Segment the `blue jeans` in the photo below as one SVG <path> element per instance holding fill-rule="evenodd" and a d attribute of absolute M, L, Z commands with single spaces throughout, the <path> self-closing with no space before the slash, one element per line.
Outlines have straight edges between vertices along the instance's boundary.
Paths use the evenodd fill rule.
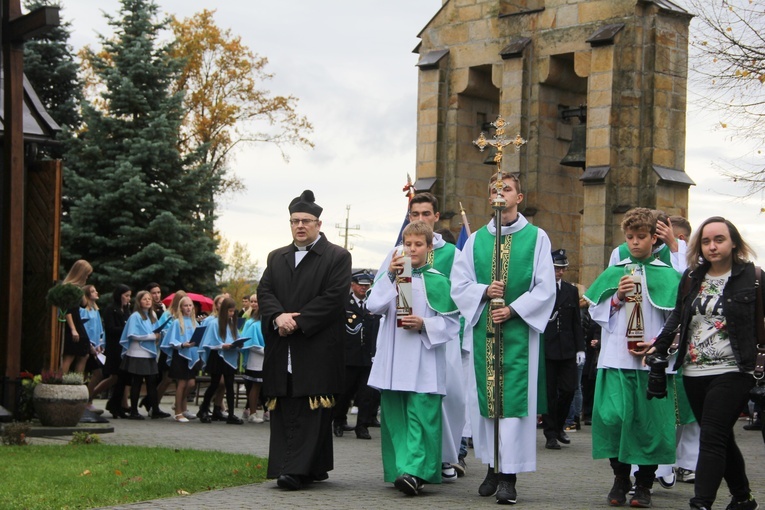
<path fill-rule="evenodd" d="M 462 437 L 459 451 L 458 456 L 459 458 L 463 458 L 467 456 L 468 444 L 468 438 L 466 437 Z"/>

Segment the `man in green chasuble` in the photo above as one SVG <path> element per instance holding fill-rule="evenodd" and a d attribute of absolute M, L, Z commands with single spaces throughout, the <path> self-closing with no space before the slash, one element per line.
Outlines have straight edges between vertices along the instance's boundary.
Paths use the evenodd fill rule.
<path fill-rule="evenodd" d="M 466 322 L 463 347 L 470 350 L 472 372 L 469 380 L 468 405 L 476 455 L 488 468 L 487 476 L 479 488 L 479 494 L 486 497 L 495 495 L 499 504 L 513 504 L 517 501 L 516 473 L 534 471 L 536 467 L 536 445 L 537 385 L 540 354 L 540 337 L 546 326 L 555 302 L 555 277 L 551 256 L 551 244 L 546 233 L 528 222 L 517 210 L 523 199 L 518 175 L 503 173 L 501 190 L 494 185 L 496 174 L 491 180 L 489 187 L 490 200 L 500 193 L 507 204 L 501 215 L 501 260 L 495 260 L 496 229 L 493 221 L 470 236 L 452 270 L 452 296 Z M 502 324 L 502 334 L 500 346 L 501 373 L 493 374 L 493 340 L 486 335 L 493 333 L 494 323 Z M 495 416 L 499 416 L 499 473 L 494 472 L 494 438 Z M 499 410 L 494 405 L 494 375 L 500 381 Z M 489 311 L 489 301 L 494 298 L 504 298 L 506 306 Z M 498 265 L 503 277 L 498 281 L 494 279 L 494 269 Z"/>

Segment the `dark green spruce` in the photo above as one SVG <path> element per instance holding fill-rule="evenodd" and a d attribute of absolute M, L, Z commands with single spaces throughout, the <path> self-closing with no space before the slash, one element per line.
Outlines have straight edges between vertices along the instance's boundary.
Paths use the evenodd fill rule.
<path fill-rule="evenodd" d="M 208 227 L 214 219 L 202 214 L 199 206 L 210 194 L 209 172 L 195 155 L 184 158 L 178 150 L 182 116 L 182 95 L 168 93 L 182 63 L 170 57 L 170 46 L 160 43 L 161 33 L 168 21 L 160 19 L 158 4 L 148 0 L 121 0 L 118 16 L 105 15 L 115 34 L 100 37 L 101 48 L 88 54 L 94 73 L 102 86 L 97 100 L 82 103 L 83 127 L 68 148 L 65 163 L 65 193 L 68 206 L 62 231 L 65 270 L 77 259 L 84 258 L 93 265 L 94 273 L 90 279 L 102 294 L 110 293 L 116 284 L 124 283 L 139 291 L 151 280 L 160 283 L 165 291 L 183 290 L 210 294 L 216 290 L 215 273 L 223 267 L 215 251 L 218 244 Z"/>

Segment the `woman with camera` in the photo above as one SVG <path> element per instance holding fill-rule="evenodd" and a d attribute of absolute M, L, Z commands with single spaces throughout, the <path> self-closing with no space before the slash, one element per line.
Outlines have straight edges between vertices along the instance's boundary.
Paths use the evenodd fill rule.
<path fill-rule="evenodd" d="M 752 496 L 742 454 L 735 441 L 733 428 L 755 385 L 753 374 L 757 352 L 756 303 L 757 285 L 763 286 L 762 275 L 757 283 L 755 267 L 749 260 L 754 254 L 733 224 L 722 217 L 712 217 L 703 222 L 688 247 L 688 267 L 681 281 L 675 308 L 649 353 L 655 352 L 662 357 L 677 352 L 673 368 L 682 368 L 683 383 L 692 410 L 701 427 L 700 450 L 696 472 L 695 495 L 690 501 L 690 509 L 710 509 L 716 498 L 718 488 L 724 478 L 733 497 L 726 510 L 754 510 L 759 506 Z M 673 344 L 673 339 L 679 331 L 679 343 Z"/>

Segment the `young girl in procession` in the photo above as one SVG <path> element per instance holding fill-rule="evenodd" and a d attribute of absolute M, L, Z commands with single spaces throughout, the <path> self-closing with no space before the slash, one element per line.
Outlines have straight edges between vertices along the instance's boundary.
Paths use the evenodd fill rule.
<path fill-rule="evenodd" d="M 172 350 L 168 355 L 170 362 L 169 376 L 176 381 L 175 406 L 175 422 L 186 423 L 193 419 L 197 416 L 187 410 L 187 397 L 195 385 L 195 377 L 201 365 L 198 352 L 198 346 L 190 341 L 197 326 L 195 315 L 194 304 L 190 298 L 184 296 L 180 301 L 175 317 L 162 343 Z"/>
<path fill-rule="evenodd" d="M 231 344 L 238 339 L 236 311 L 236 304 L 233 299 L 226 297 L 221 303 L 217 322 L 206 321 L 207 326 L 200 347 L 200 354 L 205 371 L 210 375 L 211 380 L 210 385 L 205 392 L 203 402 L 197 415 L 202 423 L 211 423 L 212 419 L 209 407 L 212 399 L 220 384 L 220 377 L 224 379 L 226 394 L 226 399 L 229 412 L 225 423 L 232 424 L 243 424 L 242 420 L 234 414 L 234 381 L 235 373 L 238 368 L 239 349 Z"/>
<path fill-rule="evenodd" d="M 128 376 L 120 369 L 122 349 L 120 339 L 126 323 L 131 314 L 130 307 L 132 292 L 130 288 L 123 284 L 118 284 L 113 292 L 112 301 L 105 307 L 103 317 L 105 338 L 104 351 L 106 359 L 103 369 L 104 379 L 93 389 L 93 394 L 97 395 L 113 387 L 112 395 L 106 405 L 106 409 L 111 413 L 113 418 L 127 418 L 127 400 L 125 396 L 125 390 L 129 383 Z"/>
<path fill-rule="evenodd" d="M 90 343 L 80 315 L 79 306 L 65 311 L 64 341 L 62 365 L 62 372 L 67 373 L 75 362 L 74 371 L 83 374 L 90 351 Z M 82 288 L 93 270 L 91 264 L 81 259 L 75 262 L 64 280 L 61 284 L 72 284 Z"/>
<path fill-rule="evenodd" d="M 157 343 L 160 337 L 160 333 L 154 331 L 157 326 L 157 318 L 153 310 L 151 294 L 147 291 L 140 291 L 137 295 L 133 314 L 129 318 L 124 328 L 120 342 L 122 349 L 122 361 L 121 368 L 131 375 L 130 412 L 128 419 L 143 420 L 144 418 L 138 411 L 138 405 L 142 383 L 145 381 L 149 400 L 153 403 L 157 403 L 156 378 L 158 373 L 157 360 Z M 154 405 L 150 413 L 151 418 L 164 418 L 170 415 L 161 411 Z"/>
<path fill-rule="evenodd" d="M 174 294 L 170 305 L 162 314 L 158 315 L 158 325 L 162 327 L 160 332 L 161 340 L 159 345 L 160 351 L 158 362 L 158 367 L 162 380 L 158 381 L 157 392 L 157 398 L 161 401 L 167 389 L 173 381 L 169 371 L 173 348 L 168 345 L 167 340 L 167 334 L 173 323 L 181 318 L 180 305 L 181 299 L 187 295 L 184 290 L 178 290 Z M 140 403 L 138 407 L 145 407 L 147 411 L 151 408 L 152 404 L 147 395 Z M 154 307 L 156 314 L 157 306 L 155 302 Z"/>
<path fill-rule="evenodd" d="M 97 409 L 93 406 L 92 402 L 94 394 L 94 390 L 103 378 L 103 364 L 98 356 L 102 354 L 104 350 L 104 330 L 99 309 L 97 302 L 99 295 L 94 285 L 87 285 L 83 287 L 83 298 L 85 306 L 80 309 L 80 316 L 89 339 L 91 345 L 88 359 L 86 363 L 85 371 L 90 374 L 88 381 L 89 399 L 87 410 L 94 413 L 102 414 L 103 410 Z"/>
<path fill-rule="evenodd" d="M 228 417 L 227 413 L 223 409 L 223 399 L 225 392 L 225 384 L 219 384 L 224 381 L 220 377 L 218 384 L 218 388 L 213 399 L 213 410 L 210 416 L 212 421 L 226 421 Z M 209 326 L 217 323 L 220 307 L 222 302 L 226 295 L 220 294 L 213 299 L 213 307 L 209 314 L 200 321 L 198 320 L 200 326 Z M 202 353 L 200 349 L 200 357 Z"/>
<path fill-rule="evenodd" d="M 428 253 L 432 250 L 433 234 L 429 226 L 420 220 L 409 224 L 403 231 L 404 248 L 411 259 L 412 271 L 412 293 L 411 314 L 401 318 L 401 327 L 397 326 L 397 290 L 396 279 L 404 264 L 403 254 L 394 254 L 387 273 L 377 278 L 367 301 L 367 308 L 372 313 L 386 315 L 377 340 L 377 352 L 367 384 L 381 390 L 381 445 L 385 482 L 393 482 L 397 489 L 408 495 L 417 495 L 425 483 L 439 484 L 442 480 L 442 420 L 441 403 L 446 387 L 446 342 L 458 338 L 459 327 L 457 307 L 450 297 L 450 283 L 447 277 L 427 265 Z"/>
<path fill-rule="evenodd" d="M 676 303 L 672 314 L 648 354 L 656 352 L 665 357 L 675 353 L 670 352 L 676 332 L 680 334 L 676 357 L 669 358 L 670 366 L 683 369 L 682 380 L 688 400 L 701 429 L 699 454 L 696 466 L 694 495 L 690 500 L 690 509 L 705 510 L 712 508 L 724 478 L 732 497 L 726 510 L 755 510 L 760 507 L 752 495 L 744 460 L 733 430 L 756 382 L 754 373 L 757 363 L 758 346 L 757 319 L 762 317 L 757 295 L 765 285 L 763 275 L 758 282 L 756 268 L 750 260 L 755 255 L 732 222 L 718 216 L 704 220 L 688 247 L 688 269 L 679 285 Z"/>
<path fill-rule="evenodd" d="M 242 331 L 242 336 L 251 338 L 242 346 L 243 365 L 245 369 L 244 379 L 247 392 L 247 408 L 244 413 L 249 413 L 248 421 L 252 423 L 264 423 L 263 412 L 258 411 L 260 392 L 263 380 L 262 370 L 264 357 L 264 338 L 262 333 L 259 309 L 257 301 L 257 295 L 253 294 L 250 299 L 249 317 Z"/>

